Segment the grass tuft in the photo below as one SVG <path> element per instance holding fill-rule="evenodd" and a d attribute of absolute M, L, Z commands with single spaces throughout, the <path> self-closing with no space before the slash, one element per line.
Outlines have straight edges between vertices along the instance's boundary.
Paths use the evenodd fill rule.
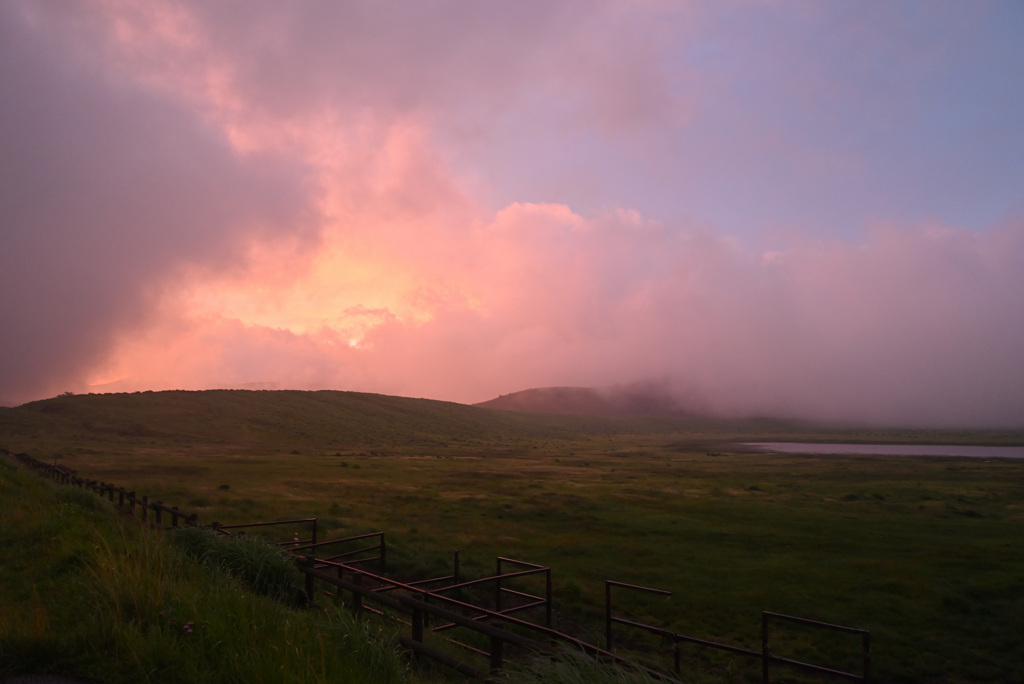
<path fill-rule="evenodd" d="M 300 576 L 292 556 L 274 544 L 260 538 L 236 537 L 222 537 L 204 528 L 184 528 L 176 531 L 173 538 L 175 543 L 186 555 L 211 567 L 222 571 L 242 582 L 247 588 L 259 594 L 281 600 L 294 600 Z"/>

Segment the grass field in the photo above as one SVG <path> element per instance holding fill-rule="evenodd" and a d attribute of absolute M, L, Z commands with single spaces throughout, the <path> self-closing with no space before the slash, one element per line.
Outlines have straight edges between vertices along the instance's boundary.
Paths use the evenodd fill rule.
<path fill-rule="evenodd" d="M 776 421 L 608 419 L 510 414 L 439 402 L 336 392 L 222 392 L 60 397 L 0 412 L 0 446 L 66 465 L 91 478 L 113 482 L 199 514 L 201 522 L 232 523 L 316 515 L 335 535 L 384 530 L 394 567 L 411 576 L 443 574 L 458 548 L 466 574 L 490 574 L 498 554 L 552 566 L 558 619 L 596 643 L 603 642 L 604 580 L 611 579 L 673 591 L 671 600 L 621 596 L 636 617 L 693 636 L 759 649 L 760 611 L 764 609 L 871 630 L 875 673 L 880 681 L 933 682 L 1024 682 L 1024 461 L 1002 460 L 775 455 L 744 452 L 732 443 L 745 440 L 841 440 L 1011 444 L 1024 442 L 1024 434 L 835 429 Z M 783 655 L 857 671 L 857 641 L 828 639 L 806 630 L 779 631 L 777 643 Z M 758 665 L 689 649 L 687 661 L 712 680 L 744 680 Z M 623 631 L 621 643 L 643 649 L 652 645 Z"/>
<path fill-rule="evenodd" d="M 106 501 L 86 490 L 54 485 L 0 458 L 0 642 L 0 680 L 14 674 L 83 676 L 90 681 L 115 683 L 328 682 L 403 683 L 427 680 L 413 679 L 394 642 L 377 627 L 361 624 L 341 610 L 330 613 L 295 609 L 269 596 L 259 595 L 221 566 L 204 566 L 187 558 L 167 535 L 157 535 L 115 513 Z M 276 548 L 245 541 L 237 548 L 280 554 Z M 278 567 L 288 570 L 288 560 L 278 556 Z"/>

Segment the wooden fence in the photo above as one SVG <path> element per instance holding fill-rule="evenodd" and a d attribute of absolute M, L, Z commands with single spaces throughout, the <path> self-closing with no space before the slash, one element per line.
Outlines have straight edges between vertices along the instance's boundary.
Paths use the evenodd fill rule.
<path fill-rule="evenodd" d="M 169 506 L 160 501 L 150 501 L 148 496 L 138 497 L 135 491 L 130 491 L 112 484 L 78 477 L 75 470 L 66 467 L 43 462 L 25 453 L 13 454 L 9 451 L 0 449 L 5 454 L 34 469 L 58 483 L 75 486 L 95 492 L 113 503 L 116 495 L 118 508 L 129 511 L 143 522 L 158 528 L 177 528 L 182 525 L 187 526 L 198 526 L 197 514 L 184 512 L 176 506 Z"/>

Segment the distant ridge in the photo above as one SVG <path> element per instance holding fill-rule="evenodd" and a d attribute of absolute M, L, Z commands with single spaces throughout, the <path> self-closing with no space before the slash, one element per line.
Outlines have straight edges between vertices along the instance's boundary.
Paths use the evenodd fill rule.
<path fill-rule="evenodd" d="M 247 449 L 292 448 L 297 445 L 329 451 L 361 445 L 368 447 L 436 447 L 457 444 L 509 444 L 525 439 L 568 439 L 629 429 L 644 433 L 675 428 L 637 423 L 625 427 L 621 421 L 594 415 L 563 416 L 497 411 L 450 402 L 343 391 L 253 390 L 170 391 L 65 395 L 0 409 L 0 447 L 14 451 L 43 434 L 54 438 L 55 443 L 87 442 L 90 449 L 119 448 L 144 443 L 226 445 Z"/>
<path fill-rule="evenodd" d="M 478 407 L 528 413 L 590 415 L 595 416 L 624 416 L 677 417 L 694 416 L 693 412 L 686 409 L 663 385 L 645 383 L 608 388 L 560 387 L 533 388 L 501 396 L 474 405 Z"/>
<path fill-rule="evenodd" d="M 799 420 L 762 417 L 713 417 L 705 404 L 680 394 L 681 387 L 652 382 L 608 388 L 540 388 L 508 395 L 474 406 L 442 401 L 333 390 L 211 390 L 62 395 L 13 407 L 0 407 L 0 446 L 13 452 L 30 451 L 56 457 L 69 452 L 92 454 L 137 450 L 141 454 L 154 449 L 212 449 L 218 453 L 255 454 L 276 452 L 328 454 L 364 450 L 436 453 L 435 449 L 457 449 L 483 454 L 514 449 L 543 440 L 572 440 L 614 434 L 675 435 L 718 441 L 847 441 L 875 443 L 1024 444 L 1021 430 L 930 430 L 860 426 L 831 426 Z"/>

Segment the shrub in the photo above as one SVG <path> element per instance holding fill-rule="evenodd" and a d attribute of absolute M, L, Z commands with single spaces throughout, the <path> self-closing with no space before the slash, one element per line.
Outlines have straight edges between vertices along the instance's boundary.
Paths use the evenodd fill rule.
<path fill-rule="evenodd" d="M 216 545 L 217 539 L 215 534 L 208 529 L 197 527 L 187 527 L 173 530 L 172 535 L 172 540 L 175 546 L 193 560 L 200 561 L 204 560 L 207 553 Z"/>
<path fill-rule="evenodd" d="M 292 556 L 272 543 L 258 538 L 238 537 L 222 537 L 205 528 L 184 528 L 176 531 L 173 538 L 177 547 L 190 557 L 200 561 L 208 566 L 225 572 L 238 580 L 256 593 L 283 600 L 294 600 L 300 576 Z"/>
<path fill-rule="evenodd" d="M 220 541 L 207 555 L 208 561 L 222 568 L 243 582 L 255 592 L 280 599 L 291 599 L 294 595 L 294 588 L 300 577 L 293 558 L 286 552 L 271 543 L 255 538 L 228 538 Z"/>

